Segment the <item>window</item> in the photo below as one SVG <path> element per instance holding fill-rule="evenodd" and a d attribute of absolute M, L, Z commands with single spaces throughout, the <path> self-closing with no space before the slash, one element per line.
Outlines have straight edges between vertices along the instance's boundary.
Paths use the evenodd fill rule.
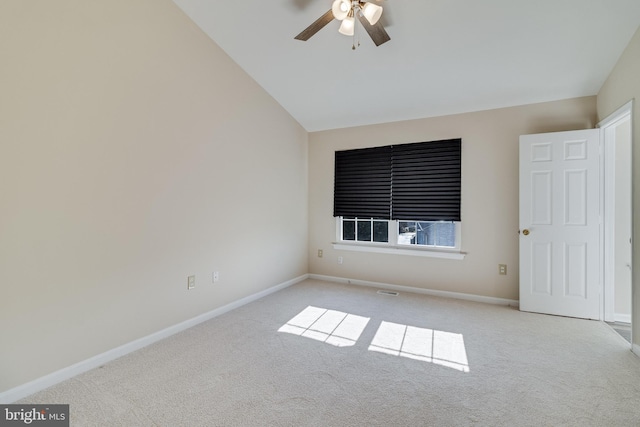
<path fill-rule="evenodd" d="M 447 140 L 340 151 L 335 152 L 334 215 L 337 219 L 338 241 L 365 244 L 387 245 L 401 248 L 417 248 L 460 249 L 461 143 L 460 139 Z"/>
<path fill-rule="evenodd" d="M 443 222 L 405 221 L 398 221 L 398 235 L 397 244 L 418 245 L 456 248 L 456 227 L 454 222 Z"/>
<path fill-rule="evenodd" d="M 389 222 L 385 220 L 375 220 L 372 218 L 363 219 L 359 218 L 342 218 L 342 240 L 351 241 L 380 242 L 389 242 Z"/>
<path fill-rule="evenodd" d="M 403 248 L 426 248 L 451 250 L 460 249 L 459 230 L 461 222 L 445 221 L 409 221 L 379 220 L 371 218 L 351 218 L 339 217 L 337 222 L 338 234 L 338 240 L 344 242 L 381 244 L 397 246 Z"/>

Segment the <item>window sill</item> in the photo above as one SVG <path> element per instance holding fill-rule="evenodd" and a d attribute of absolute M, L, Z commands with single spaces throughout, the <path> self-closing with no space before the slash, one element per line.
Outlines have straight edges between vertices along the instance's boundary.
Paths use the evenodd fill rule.
<path fill-rule="evenodd" d="M 461 260 L 465 259 L 466 253 L 453 250 L 445 250 L 421 248 L 408 248 L 397 246 L 383 245 L 334 242 L 333 247 L 334 249 L 351 251 L 368 252 L 402 255 L 417 256 L 448 259 Z"/>

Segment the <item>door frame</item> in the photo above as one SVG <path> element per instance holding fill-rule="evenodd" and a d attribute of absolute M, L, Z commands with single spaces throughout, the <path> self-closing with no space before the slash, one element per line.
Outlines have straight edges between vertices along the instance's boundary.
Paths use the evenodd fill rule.
<path fill-rule="evenodd" d="M 601 278 L 603 285 L 602 312 L 604 321 L 611 322 L 615 321 L 615 292 L 613 256 L 614 250 L 614 240 L 612 236 L 615 220 L 615 128 L 624 121 L 632 119 L 633 101 L 630 101 L 598 123 L 597 127 L 601 129 L 601 157 L 600 161 L 602 173 L 600 178 L 601 196 L 601 214 L 603 225 L 601 229 L 601 259 L 603 267 L 601 271 Z M 631 148 L 633 151 L 633 141 L 631 141 Z M 632 219 L 633 217 L 633 202 L 632 204 Z M 631 250 L 633 251 L 633 244 Z M 633 312 L 633 305 L 631 311 Z"/>

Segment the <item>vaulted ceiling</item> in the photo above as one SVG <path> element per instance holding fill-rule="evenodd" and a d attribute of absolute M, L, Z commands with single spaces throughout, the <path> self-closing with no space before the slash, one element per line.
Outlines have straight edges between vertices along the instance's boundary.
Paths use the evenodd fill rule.
<path fill-rule="evenodd" d="M 383 22 L 392 40 L 376 48 L 364 31 L 359 31 L 360 46 L 352 51 L 353 38 L 338 34 L 338 21 L 332 22 L 305 43 L 293 37 L 331 8 L 332 0 L 173 0 L 179 7 L 297 120 L 307 131 L 314 131 L 459 113 L 592 95 L 597 93 L 640 24 L 640 0 L 375 0 L 384 7 Z"/>

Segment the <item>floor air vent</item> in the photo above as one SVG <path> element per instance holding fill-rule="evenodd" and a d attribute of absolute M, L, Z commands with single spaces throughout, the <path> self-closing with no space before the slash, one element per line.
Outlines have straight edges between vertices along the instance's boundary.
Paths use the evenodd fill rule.
<path fill-rule="evenodd" d="M 399 294 L 398 292 L 385 290 L 378 290 L 377 293 L 383 295 L 394 296 L 398 296 Z"/>

